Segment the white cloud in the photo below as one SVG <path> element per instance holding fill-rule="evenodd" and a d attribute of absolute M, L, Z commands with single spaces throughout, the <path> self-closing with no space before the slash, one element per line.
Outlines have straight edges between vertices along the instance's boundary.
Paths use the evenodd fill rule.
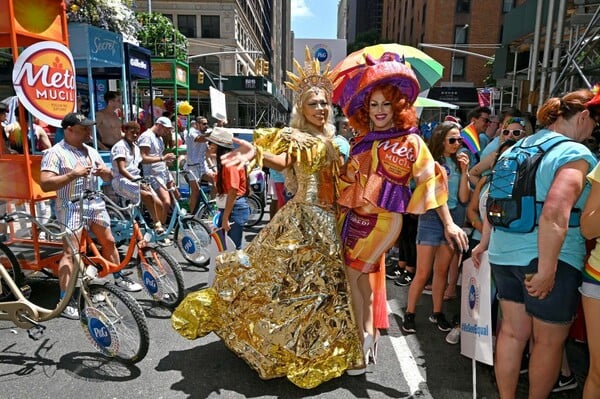
<path fill-rule="evenodd" d="M 293 18 L 306 17 L 311 17 L 314 15 L 313 14 L 310 9 L 307 5 L 305 0 L 291 0 L 291 17 Z"/>

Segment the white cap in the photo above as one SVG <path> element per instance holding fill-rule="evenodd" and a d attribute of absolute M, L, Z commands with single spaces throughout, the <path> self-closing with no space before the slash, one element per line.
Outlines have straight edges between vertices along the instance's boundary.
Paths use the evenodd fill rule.
<path fill-rule="evenodd" d="M 171 121 L 166 117 L 159 117 L 155 122 L 155 124 L 160 124 L 168 128 L 172 128 L 173 127 Z"/>

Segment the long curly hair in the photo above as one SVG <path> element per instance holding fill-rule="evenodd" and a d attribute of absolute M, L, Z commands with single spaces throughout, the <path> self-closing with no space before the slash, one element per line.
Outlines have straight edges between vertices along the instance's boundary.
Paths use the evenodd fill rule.
<path fill-rule="evenodd" d="M 355 114 L 349 117 L 350 125 L 357 130 L 358 134 L 364 134 L 370 131 L 369 104 L 373 93 L 380 90 L 386 99 L 392 102 L 394 115 L 393 119 L 396 129 L 406 130 L 417 125 L 417 115 L 415 109 L 409 101 L 407 96 L 402 93 L 400 89 L 393 85 L 389 84 L 382 84 L 374 87 L 369 95 L 365 97 L 363 105 Z"/>
<path fill-rule="evenodd" d="M 447 135 L 450 130 L 458 128 L 454 122 L 445 121 L 437 125 L 434 129 L 428 142 L 428 146 L 433 158 L 441 164 L 445 164 L 446 162 L 444 154 L 444 144 Z M 450 157 L 457 167 L 458 163 L 456 153 L 450 155 Z"/>
<path fill-rule="evenodd" d="M 542 127 L 547 127 L 551 125 L 561 117 L 565 119 L 569 119 L 579 112 L 580 112 L 586 109 L 586 103 L 590 101 L 594 96 L 592 91 L 585 89 L 581 89 L 576 91 L 570 92 L 562 97 L 553 97 L 549 99 L 541 106 L 537 112 L 537 121 Z"/>

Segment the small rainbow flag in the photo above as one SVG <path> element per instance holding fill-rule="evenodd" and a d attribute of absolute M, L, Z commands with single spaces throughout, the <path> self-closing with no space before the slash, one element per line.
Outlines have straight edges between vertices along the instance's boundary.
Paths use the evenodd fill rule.
<path fill-rule="evenodd" d="M 226 233 L 222 228 L 215 231 L 214 232 L 212 236 L 214 240 L 218 250 L 220 253 L 225 251 L 228 249 L 226 243 Z"/>
<path fill-rule="evenodd" d="M 461 135 L 463 139 L 463 142 L 467 147 L 473 154 L 480 152 L 481 146 L 479 139 L 479 135 L 472 123 L 467 126 L 461 131 Z"/>

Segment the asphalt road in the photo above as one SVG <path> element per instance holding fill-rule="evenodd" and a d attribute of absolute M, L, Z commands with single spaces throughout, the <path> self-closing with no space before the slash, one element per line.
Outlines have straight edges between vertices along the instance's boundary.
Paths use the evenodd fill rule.
<path fill-rule="evenodd" d="M 42 339 L 35 341 L 28 338 L 26 331 L 15 329 L 7 322 L 0 322 L 0 398 L 197 398 L 433 398 L 448 399 L 473 397 L 472 361 L 460 355 L 460 345 L 451 346 L 444 341 L 445 335 L 427 320 L 431 307 L 431 298 L 424 295 L 417 310 L 417 334 L 404 336 L 399 328 L 406 303 L 408 287 L 398 287 L 388 282 L 388 292 L 391 328 L 382 335 L 377 364 L 369 366 L 367 374 L 359 377 L 342 376 L 311 390 L 299 389 L 285 379 L 263 381 L 241 360 L 231 353 L 216 336 L 212 335 L 193 341 L 187 341 L 170 328 L 170 311 L 153 305 L 143 294 L 135 294 L 145 311 L 151 335 L 150 349 L 146 358 L 132 367 L 98 355 L 87 341 L 77 321 L 58 319 L 46 323 L 47 330 Z M 172 247 L 168 250 L 182 263 L 187 291 L 198 290 L 206 285 L 207 271 L 184 263 L 176 248 Z M 492 369 L 477 363 L 476 372 L 477 395 L 481 398 L 497 398 Z M 587 359 L 584 345 L 569 343 L 570 362 L 582 387 L 587 368 Z M 58 291 L 56 283 L 44 283 L 33 286 L 36 297 L 57 297 Z M 581 398 L 581 389 L 553 395 L 552 398 Z M 449 318 L 459 309 L 458 299 L 446 304 L 446 312 Z M 524 375 L 519 386 L 519 397 L 527 398 L 527 383 Z M 251 240 L 260 227 L 247 232 L 244 239 Z"/>

